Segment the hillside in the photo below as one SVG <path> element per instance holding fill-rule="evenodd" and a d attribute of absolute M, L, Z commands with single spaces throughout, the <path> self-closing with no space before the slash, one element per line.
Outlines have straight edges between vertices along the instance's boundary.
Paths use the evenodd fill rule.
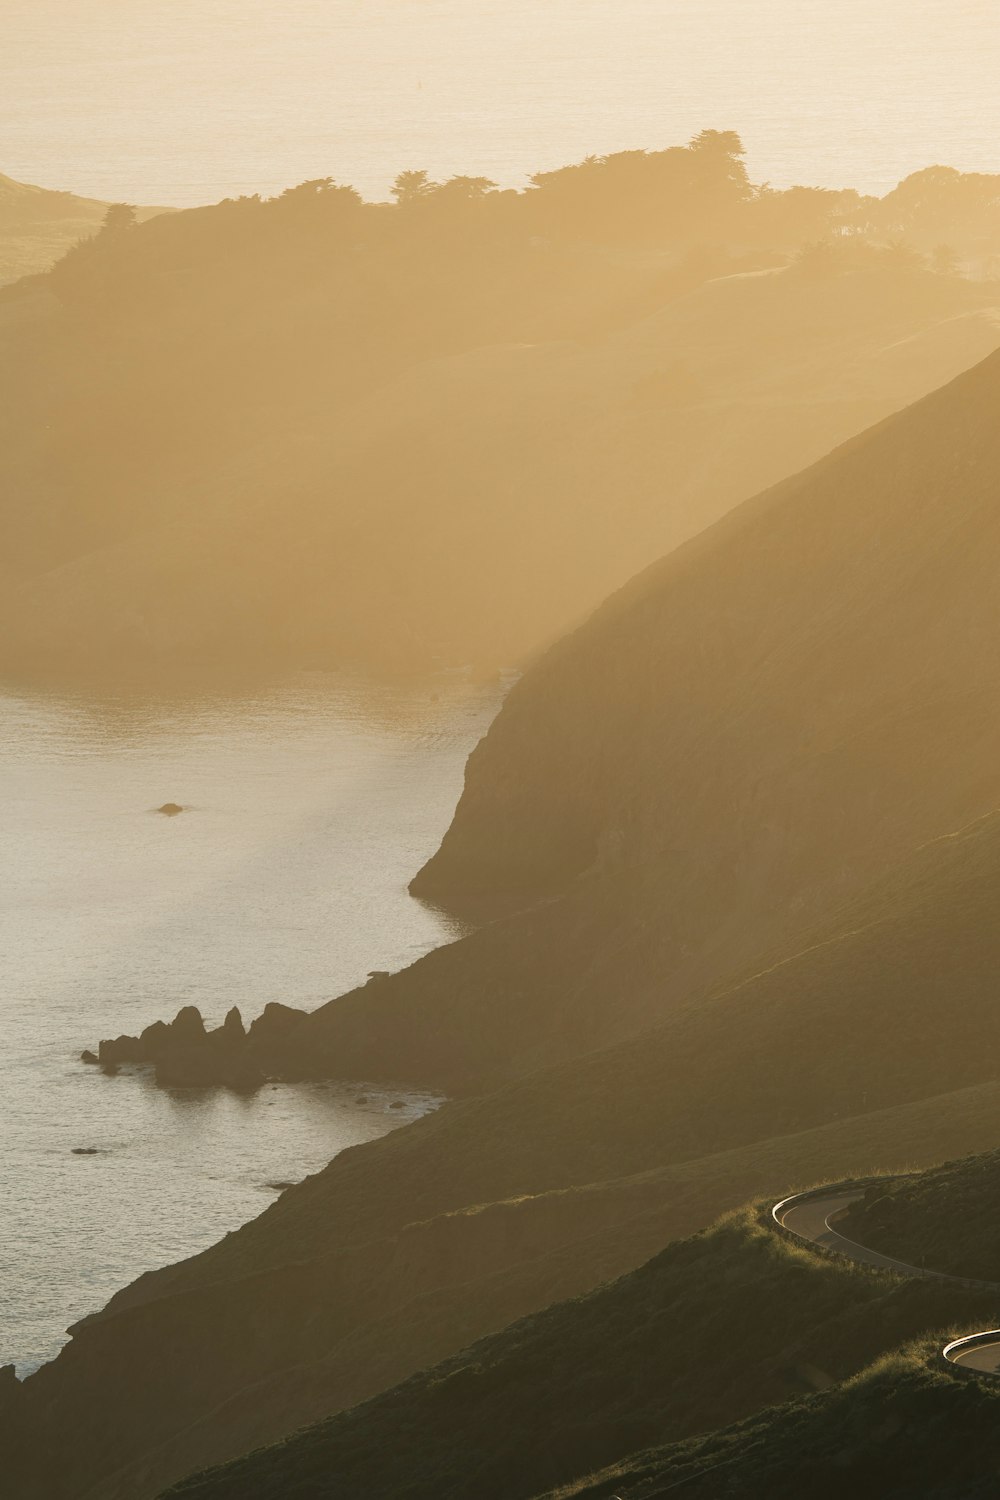
<path fill-rule="evenodd" d="M 963 1381 L 939 1361 L 945 1331 L 918 1349 L 890 1352 L 917 1332 L 994 1321 L 991 1293 L 897 1278 L 812 1253 L 769 1230 L 765 1204 L 728 1219 L 701 1236 L 671 1246 L 639 1270 L 584 1299 L 550 1308 L 377 1399 L 276 1445 L 178 1486 L 171 1494 L 214 1497 L 334 1496 L 358 1492 L 373 1496 L 478 1496 L 509 1500 L 531 1495 L 546 1471 L 552 1485 L 597 1466 L 595 1455 L 655 1440 L 676 1445 L 623 1459 L 597 1477 L 558 1493 L 644 1496 L 725 1465 L 740 1468 L 711 1493 L 770 1494 L 824 1466 L 818 1454 L 835 1456 L 834 1471 L 864 1474 L 871 1492 L 899 1493 L 903 1476 L 921 1495 L 933 1493 L 913 1455 L 914 1437 L 927 1424 L 949 1423 L 949 1446 L 959 1435 L 973 1446 L 960 1473 L 966 1482 L 982 1475 L 985 1456 L 1000 1460 L 992 1424 L 1000 1387 L 988 1380 Z M 965 1207 L 975 1180 L 979 1199 L 989 1199 L 993 1154 L 870 1187 L 871 1205 L 894 1204 L 900 1192 L 943 1215 Z M 712 1410 L 774 1404 L 809 1386 L 826 1394 L 705 1439 L 676 1443 L 678 1431 L 708 1428 Z M 994 1244 L 993 1224 L 981 1216 L 958 1230 L 973 1259 L 982 1260 Z M 862 1206 L 850 1214 L 845 1233 L 862 1228 L 870 1210 Z M 854 1372 L 878 1345 L 883 1359 L 859 1378 Z M 937 1460 L 937 1481 L 957 1477 Z M 797 1459 L 807 1432 L 808 1471 Z"/>
<path fill-rule="evenodd" d="M 0 287 L 24 277 L 46 272 L 77 242 L 97 233 L 108 207 L 107 203 L 80 197 L 69 192 L 49 190 L 24 184 L 0 174 Z M 166 210 L 150 208 L 138 210 L 141 221 Z"/>
<path fill-rule="evenodd" d="M 374 1500 L 520 1500 L 651 1442 L 705 1430 L 801 1392 L 842 1380 L 900 1341 L 987 1312 L 987 1297 L 927 1283 L 907 1284 L 809 1256 L 760 1228 L 750 1213 L 725 1221 L 700 1237 L 673 1245 L 636 1272 L 576 1302 L 557 1305 L 352 1411 L 168 1492 L 196 1500 L 279 1500 L 290 1494 L 314 1500 L 362 1493 Z"/>
<path fill-rule="evenodd" d="M 982 813 L 992 734 L 986 645 L 998 628 L 985 561 L 997 548 L 996 482 L 1000 458 L 996 413 L 1000 392 L 1000 359 L 994 358 L 745 506 L 635 579 L 519 682 L 470 764 L 465 793 L 441 850 L 414 883 L 414 891 L 460 910 L 490 914 L 570 886 L 575 877 L 655 867 L 660 881 L 680 867 L 707 912 L 717 905 L 700 887 L 754 860 L 752 842 L 766 818 L 774 828 L 766 858 L 792 873 L 800 902 L 811 899 L 810 845 L 821 861 L 836 863 L 838 845 L 911 844 Z M 953 811 L 937 829 L 923 819 L 938 798 L 953 799 Z M 965 765 L 965 788 L 948 788 L 943 770 L 950 756 Z M 765 894 L 770 905 L 779 894 L 771 880 Z"/>
<path fill-rule="evenodd" d="M 804 1492 L 821 1500 L 839 1500 L 847 1492 L 889 1500 L 987 1500 L 995 1494 L 1000 1455 L 997 1433 L 1000 1389 L 995 1382 L 959 1380 L 936 1362 L 936 1346 L 925 1343 L 883 1360 L 842 1387 L 768 1411 L 723 1431 L 647 1452 L 552 1494 L 549 1500 L 657 1500 L 677 1486 L 696 1500 L 797 1500 Z"/>
<path fill-rule="evenodd" d="M 843 1233 L 866 1244 L 936 1270 L 986 1280 L 1000 1274 L 1000 1152 L 994 1151 L 948 1163 L 911 1179 L 899 1179 L 869 1193 L 864 1201 L 853 1206 L 840 1227 Z"/>
<path fill-rule="evenodd" d="M 845 205 L 832 194 L 782 221 L 773 203 L 754 228 L 744 221 L 754 202 L 738 153 L 711 144 L 677 149 L 676 226 L 639 223 L 662 179 L 638 174 L 548 174 L 521 195 L 469 183 L 407 185 L 394 204 L 370 204 L 324 178 L 265 202 L 246 198 L 119 229 L 0 298 L 0 378 L 11 393 L 0 416 L 0 482 L 14 498 L 1 523 L 0 672 L 142 680 L 354 664 L 383 672 L 473 664 L 482 671 L 523 663 L 642 567 L 732 507 L 973 364 L 999 344 L 996 284 L 970 281 L 861 236 L 832 256 L 799 257 L 803 234 L 841 226 Z"/>
<path fill-rule="evenodd" d="M 87 1477 L 96 1497 L 146 1496 L 194 1467 L 230 1456 L 376 1394 L 522 1315 L 632 1269 L 677 1235 L 688 1234 L 752 1193 L 782 1194 L 817 1179 L 920 1164 L 992 1146 L 1000 1129 L 1000 1085 L 994 1079 L 995 888 L 1000 874 L 1000 818 L 930 847 L 805 951 L 704 1004 L 692 1005 L 640 1039 L 527 1078 L 491 1096 L 458 1102 L 372 1146 L 346 1152 L 316 1177 L 284 1194 L 262 1217 L 190 1262 L 140 1279 L 97 1317 L 79 1324 L 68 1348 L 22 1387 L 18 1445 L 5 1455 L 9 1471 L 23 1477 L 24 1500 L 59 1500 Z M 155 1374 L 137 1388 L 129 1372 L 155 1349 Z M 37 1456 L 56 1427 L 62 1436 L 41 1473 Z M 936 1023 L 943 988 L 949 995 L 951 1025 L 942 1033 Z"/>

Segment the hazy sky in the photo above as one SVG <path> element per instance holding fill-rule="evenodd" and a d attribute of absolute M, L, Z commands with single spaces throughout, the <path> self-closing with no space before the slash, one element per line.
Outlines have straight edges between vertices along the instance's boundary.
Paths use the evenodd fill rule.
<path fill-rule="evenodd" d="M 0 170 L 20 178 L 112 196 L 190 203 L 245 190 L 272 191 L 310 175 L 331 173 L 378 197 L 400 167 L 428 167 L 434 174 L 481 170 L 506 183 L 522 181 L 525 172 L 616 148 L 673 144 L 705 125 L 742 131 L 758 178 L 884 187 L 914 168 L 939 160 L 968 168 L 1000 170 L 1000 0 L 547 0 L 170 0 L 0 0 Z"/>

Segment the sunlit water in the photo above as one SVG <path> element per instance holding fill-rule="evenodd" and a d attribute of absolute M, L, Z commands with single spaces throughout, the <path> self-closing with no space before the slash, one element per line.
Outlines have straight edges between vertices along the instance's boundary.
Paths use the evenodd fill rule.
<path fill-rule="evenodd" d="M 884 190 L 910 171 L 938 162 L 975 170 L 1000 171 L 1000 4 L 995 0 L 3 0 L 0 4 L 0 173 L 109 198 L 184 204 L 245 192 L 272 192 L 305 178 L 331 174 L 378 198 L 401 168 L 427 168 L 434 174 L 485 173 L 505 185 L 521 185 L 529 172 L 612 150 L 680 143 L 702 127 L 738 129 L 745 138 L 755 179 Z"/>
<path fill-rule="evenodd" d="M 406 881 L 438 842 L 460 791 L 464 759 L 495 711 L 497 691 L 443 686 L 396 691 L 311 676 L 254 696 L 151 703 L 8 695 L 0 698 L 0 776 L 4 808 L 0 858 L 0 1137 L 3 1147 L 0 1211 L 0 1363 L 16 1362 L 22 1374 L 57 1352 L 67 1323 L 97 1307 L 138 1273 L 194 1252 L 259 1212 L 275 1195 L 271 1183 L 299 1180 L 346 1146 L 377 1137 L 435 1104 L 430 1097 L 407 1096 L 405 1110 L 391 1109 L 399 1094 L 339 1084 L 270 1086 L 248 1099 L 223 1090 L 162 1092 L 138 1075 L 104 1076 L 78 1061 L 80 1049 L 193 1003 L 215 1022 L 235 1003 L 252 1017 L 272 998 L 309 1008 L 364 980 L 369 970 L 399 968 L 451 935 L 444 920 L 406 895 Z M 169 799 L 189 808 L 173 819 L 151 811 Z"/>

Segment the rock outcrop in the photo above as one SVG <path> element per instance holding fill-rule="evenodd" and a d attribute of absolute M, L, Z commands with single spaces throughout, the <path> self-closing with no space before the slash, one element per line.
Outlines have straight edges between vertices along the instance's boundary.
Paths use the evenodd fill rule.
<path fill-rule="evenodd" d="M 193 1006 L 183 1007 L 172 1022 L 155 1021 L 136 1036 L 125 1035 L 101 1041 L 97 1059 L 105 1071 L 114 1071 L 124 1064 L 153 1066 L 157 1082 L 166 1087 L 198 1087 L 222 1085 L 241 1090 L 253 1090 L 282 1069 L 282 1052 L 307 1013 L 281 1004 L 269 1004 L 247 1032 L 239 1009 L 233 1006 L 220 1027 L 209 1031 L 199 1010 Z"/>

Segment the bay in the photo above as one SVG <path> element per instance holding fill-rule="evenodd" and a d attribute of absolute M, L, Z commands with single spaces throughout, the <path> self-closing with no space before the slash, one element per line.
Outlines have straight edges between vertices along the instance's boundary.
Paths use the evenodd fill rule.
<path fill-rule="evenodd" d="M 399 688 L 314 674 L 249 692 L 165 698 L 0 694 L 0 776 L 4 805 L 0 860 L 0 1181 L 0 1360 L 26 1373 L 59 1350 L 67 1323 L 96 1309 L 136 1274 L 198 1251 L 265 1208 L 281 1182 L 298 1181 L 347 1146 L 374 1138 L 436 1106 L 435 1097 L 390 1093 L 359 1080 L 267 1087 L 249 1098 L 223 1090 L 160 1090 L 143 1075 L 104 1076 L 78 1059 L 81 1049 L 195 1003 L 213 1024 L 234 1004 L 250 1019 L 271 999 L 310 1009 L 364 981 L 370 970 L 400 968 L 458 932 L 445 918 L 409 897 L 406 882 L 439 841 L 459 795 L 465 759 L 497 707 L 497 689 L 470 687 L 457 679 Z M 186 809 L 169 819 L 154 810 L 169 800 Z"/>

